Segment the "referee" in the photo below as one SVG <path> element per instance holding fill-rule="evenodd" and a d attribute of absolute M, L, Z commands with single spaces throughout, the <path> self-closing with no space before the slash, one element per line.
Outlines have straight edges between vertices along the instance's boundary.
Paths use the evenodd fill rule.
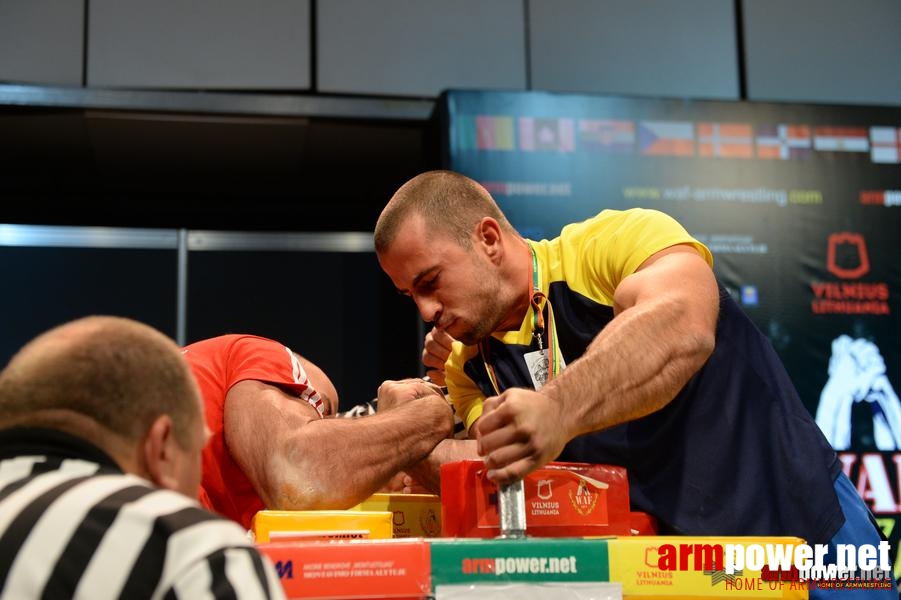
<path fill-rule="evenodd" d="M 203 510 L 195 501 L 200 479 L 200 455 L 206 436 L 199 393 L 188 368 L 176 345 L 162 334 L 140 323 L 118 317 L 89 317 L 54 328 L 26 345 L 0 374 L 0 599 L 210 598 L 283 598 L 283 592 L 271 564 L 252 546 L 239 526 Z"/>

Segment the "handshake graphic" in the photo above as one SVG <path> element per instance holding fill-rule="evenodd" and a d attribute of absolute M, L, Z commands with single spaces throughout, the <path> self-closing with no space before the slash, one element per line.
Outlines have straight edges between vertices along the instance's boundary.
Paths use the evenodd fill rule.
<path fill-rule="evenodd" d="M 879 450 L 901 450 L 901 404 L 886 374 L 885 362 L 877 346 L 864 338 L 853 339 L 845 334 L 832 341 L 832 353 L 828 368 L 829 378 L 821 393 L 815 420 L 835 450 L 846 450 L 852 447 L 852 408 L 855 403 L 865 402 L 870 405 L 873 421 L 874 442 Z"/>

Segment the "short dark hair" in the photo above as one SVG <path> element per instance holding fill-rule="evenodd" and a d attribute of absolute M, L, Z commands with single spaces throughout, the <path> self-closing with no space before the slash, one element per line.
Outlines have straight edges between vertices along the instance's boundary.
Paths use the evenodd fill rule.
<path fill-rule="evenodd" d="M 496 219 L 503 229 L 511 233 L 515 231 L 487 190 L 477 182 L 461 174 L 451 171 L 440 170 L 425 172 L 411 179 L 397 190 L 381 213 L 375 228 L 374 241 L 376 253 L 381 253 L 393 243 L 402 226 L 412 214 L 422 215 L 430 231 L 445 233 L 464 247 L 470 247 L 472 233 L 481 219 L 487 216 Z"/>
<path fill-rule="evenodd" d="M 46 423 L 45 411 L 70 411 L 87 416 L 111 432 L 133 441 L 138 440 L 158 416 L 166 413 L 172 417 L 175 437 L 182 448 L 191 448 L 191 428 L 202 415 L 198 400 L 197 387 L 187 363 L 176 344 L 168 337 L 147 325 L 122 317 L 92 316 L 61 325 L 35 338 L 19 351 L 0 374 L 0 424 L 39 425 Z"/>

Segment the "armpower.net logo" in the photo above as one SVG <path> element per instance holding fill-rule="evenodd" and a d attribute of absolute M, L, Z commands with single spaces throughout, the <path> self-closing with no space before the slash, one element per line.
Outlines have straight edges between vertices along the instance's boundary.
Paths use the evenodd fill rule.
<path fill-rule="evenodd" d="M 461 563 L 461 573 L 466 574 L 493 574 L 499 576 L 514 574 L 573 574 L 578 573 L 577 556 L 527 556 L 484 558 L 464 558 Z"/>
<path fill-rule="evenodd" d="M 828 546 L 824 544 L 811 545 L 803 544 L 666 544 L 646 549 L 645 563 L 662 571 L 701 571 L 711 579 L 711 586 L 723 585 L 727 590 L 754 590 L 791 588 L 804 589 L 891 589 L 892 585 L 889 542 L 883 540 L 878 546 L 838 544 L 834 562 L 827 559 Z M 745 571 L 759 573 L 759 576 L 748 576 Z"/>

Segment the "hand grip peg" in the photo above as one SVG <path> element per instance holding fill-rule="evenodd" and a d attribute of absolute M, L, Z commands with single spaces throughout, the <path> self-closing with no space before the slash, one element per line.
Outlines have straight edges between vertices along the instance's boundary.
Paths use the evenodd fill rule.
<path fill-rule="evenodd" d="M 500 526 L 500 539 L 507 539 L 524 538 L 526 529 L 526 506 L 523 480 L 518 480 L 512 483 L 499 486 L 498 493 L 498 510 Z"/>

